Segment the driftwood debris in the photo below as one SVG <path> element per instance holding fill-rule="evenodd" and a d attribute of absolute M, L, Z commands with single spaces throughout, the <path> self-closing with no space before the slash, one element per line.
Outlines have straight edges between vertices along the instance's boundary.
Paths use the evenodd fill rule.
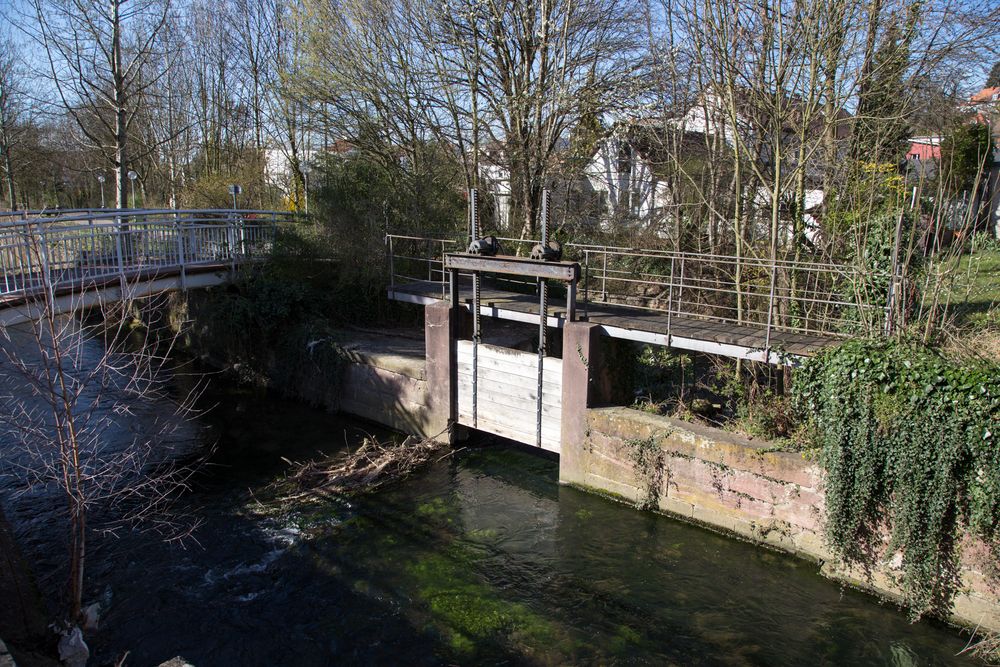
<path fill-rule="evenodd" d="M 286 500 L 300 499 L 309 496 L 341 495 L 373 490 L 387 483 L 404 477 L 436 457 L 440 459 L 453 453 L 449 445 L 430 439 L 422 439 L 411 436 L 400 442 L 382 442 L 371 436 L 367 436 L 360 447 L 347 455 L 325 460 L 300 463 L 287 461 L 293 467 L 287 478 L 295 490 L 286 495 Z"/>

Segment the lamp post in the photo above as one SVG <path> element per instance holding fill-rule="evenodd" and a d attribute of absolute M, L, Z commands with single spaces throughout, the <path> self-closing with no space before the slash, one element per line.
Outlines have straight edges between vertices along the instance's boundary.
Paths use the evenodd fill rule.
<path fill-rule="evenodd" d="M 106 178 L 103 174 L 98 174 L 96 177 L 100 185 L 101 197 L 101 209 L 106 208 L 105 203 L 105 196 L 104 185 Z"/>
<path fill-rule="evenodd" d="M 228 190 L 232 197 L 233 203 L 233 211 L 237 210 L 237 196 L 241 194 L 242 190 L 240 185 L 233 184 L 228 187 Z"/>
<path fill-rule="evenodd" d="M 138 175 L 134 170 L 130 170 L 126 173 L 130 181 L 132 205 L 132 209 L 136 209 L 135 192 L 135 186 L 134 188 L 135 180 Z"/>
<path fill-rule="evenodd" d="M 308 217 L 309 211 L 309 177 L 310 173 L 308 167 L 303 169 L 304 191 L 304 205 L 305 213 Z"/>

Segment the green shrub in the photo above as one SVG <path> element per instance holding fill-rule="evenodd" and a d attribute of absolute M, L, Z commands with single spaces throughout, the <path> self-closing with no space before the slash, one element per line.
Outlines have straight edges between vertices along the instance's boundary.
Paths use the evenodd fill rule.
<path fill-rule="evenodd" d="M 989 126 L 976 123 L 958 125 L 947 134 L 941 144 L 941 165 L 946 186 L 951 192 L 956 194 L 971 187 L 987 172 L 992 155 L 992 140 Z"/>
<path fill-rule="evenodd" d="M 870 567 L 898 552 L 902 555 L 900 584 L 914 617 L 928 611 L 946 612 L 959 583 L 957 544 L 961 530 L 968 530 L 997 551 L 1000 544 L 1000 449 L 997 442 L 1000 414 L 1000 366 L 988 363 L 963 363 L 947 360 L 935 351 L 908 343 L 852 341 L 809 360 L 796 374 L 794 392 L 797 410 L 814 426 L 826 479 L 826 534 L 833 551 L 847 563 Z"/>
<path fill-rule="evenodd" d="M 735 428 L 740 431 L 749 435 L 775 441 L 779 441 L 793 436 L 798 428 L 798 423 L 787 396 L 777 395 L 767 387 L 759 391 L 753 391 L 744 401 L 737 403 Z"/>

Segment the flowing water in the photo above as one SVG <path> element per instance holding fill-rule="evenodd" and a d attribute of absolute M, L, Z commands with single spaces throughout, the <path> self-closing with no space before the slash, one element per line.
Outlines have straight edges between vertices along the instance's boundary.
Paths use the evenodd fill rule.
<path fill-rule="evenodd" d="M 940 665 L 966 662 L 954 656 L 966 643 L 958 632 L 928 621 L 910 625 L 902 611 L 818 576 L 815 565 L 559 485 L 555 461 L 503 446 L 469 447 L 401 482 L 365 497 L 284 508 L 267 487 L 287 469 L 285 461 L 333 453 L 357 443 L 371 427 L 218 381 L 202 401 L 216 406 L 187 431 L 191 446 L 217 442 L 217 449 L 182 505 L 203 522 L 186 544 L 166 543 L 153 534 L 128 534 L 96 540 L 90 563 L 90 596 L 105 605 L 102 629 L 91 642 L 99 663 L 129 651 L 128 665 L 154 665 L 179 654 L 197 666 L 391 664 Z M 59 582 L 43 576 L 57 560 L 59 527 L 31 497 L 13 498 L 9 480 L 0 494 L 48 588 Z"/>

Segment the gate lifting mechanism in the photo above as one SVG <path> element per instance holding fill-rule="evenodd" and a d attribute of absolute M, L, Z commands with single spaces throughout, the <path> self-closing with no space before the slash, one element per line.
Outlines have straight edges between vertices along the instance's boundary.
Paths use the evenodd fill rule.
<path fill-rule="evenodd" d="M 540 223 L 541 231 L 541 243 L 534 246 L 529 259 L 521 257 L 501 255 L 502 250 L 495 236 L 481 237 L 477 189 L 469 191 L 469 220 L 470 242 L 467 253 L 453 253 L 445 256 L 445 268 L 448 272 L 452 307 L 458 308 L 459 302 L 458 272 L 471 271 L 473 284 L 472 411 L 472 428 L 478 428 L 478 347 L 482 340 L 481 319 L 481 273 L 494 273 L 536 278 L 539 298 L 539 321 L 536 418 L 536 445 L 542 446 L 543 372 L 547 348 L 546 331 L 548 320 L 548 279 L 567 282 L 566 320 L 574 322 L 577 283 L 580 275 L 579 263 L 561 261 L 562 249 L 558 242 L 549 240 L 550 193 L 547 189 L 542 192 Z"/>

